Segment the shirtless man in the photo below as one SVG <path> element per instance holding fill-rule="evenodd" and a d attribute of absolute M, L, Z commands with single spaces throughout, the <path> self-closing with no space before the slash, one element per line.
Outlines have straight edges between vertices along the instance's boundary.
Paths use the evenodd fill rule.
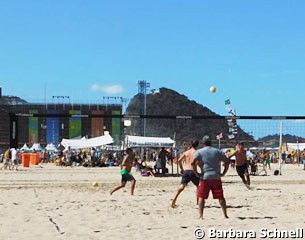
<path fill-rule="evenodd" d="M 236 145 L 236 150 L 228 157 L 230 158 L 234 156 L 236 157 L 236 170 L 238 174 L 247 188 L 250 189 L 251 189 L 250 184 L 250 176 L 248 170 L 248 166 L 246 154 L 246 150 L 244 148 L 244 144 L 245 143 L 241 142 Z"/>
<path fill-rule="evenodd" d="M 126 150 L 126 154 L 122 162 L 122 166 L 121 175 L 122 175 L 121 184 L 114 189 L 110 192 L 111 195 L 116 191 L 124 187 L 128 181 L 131 181 L 132 185 L 131 186 L 131 195 L 134 195 L 134 190 L 136 182 L 136 181 L 132 175 L 130 173 L 131 170 L 135 160 L 135 155 L 132 149 L 131 148 L 127 148 Z"/>
<path fill-rule="evenodd" d="M 180 187 L 179 187 L 171 205 L 173 208 L 176 207 L 176 202 L 179 195 L 185 188 L 187 184 L 191 181 L 197 188 L 199 184 L 199 177 L 196 176 L 193 170 L 191 163 L 193 159 L 194 155 L 197 150 L 199 143 L 198 139 L 194 141 L 192 141 L 191 145 L 192 147 L 188 150 L 183 153 L 178 160 L 178 164 L 180 168 L 182 176 L 181 183 Z M 183 169 L 183 163 L 182 165 L 183 159 L 185 162 L 185 166 Z"/>

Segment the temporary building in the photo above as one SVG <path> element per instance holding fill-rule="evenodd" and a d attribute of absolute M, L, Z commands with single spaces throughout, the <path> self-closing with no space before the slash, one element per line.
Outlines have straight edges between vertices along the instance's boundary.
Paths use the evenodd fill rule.
<path fill-rule="evenodd" d="M 56 146 L 52 143 L 51 143 L 47 144 L 47 146 L 45 148 L 46 150 L 52 152 L 50 151 L 56 152 L 57 150 Z"/>
<path fill-rule="evenodd" d="M 22 151 L 30 151 L 30 148 L 26 145 L 28 144 L 24 144 L 20 149 Z"/>
<path fill-rule="evenodd" d="M 284 144 L 282 148 L 287 148 L 287 151 L 300 150 L 304 150 L 305 148 L 305 143 L 286 143 L 288 144 Z"/>
<path fill-rule="evenodd" d="M 174 147 L 175 143 L 175 141 L 168 137 L 151 137 L 135 136 L 127 135 L 125 138 L 125 145 L 128 147 Z"/>
<path fill-rule="evenodd" d="M 74 149 L 83 148 L 88 148 L 101 146 L 114 143 L 113 142 L 113 138 L 108 134 L 109 135 L 105 135 L 93 138 L 88 139 L 83 137 L 84 138 L 78 139 L 64 139 L 61 141 L 61 145 L 65 147 L 66 149 L 70 147 L 70 148 Z"/>
<path fill-rule="evenodd" d="M 35 151 L 33 150 L 38 151 L 42 151 L 43 150 L 42 146 L 38 143 L 34 143 L 30 149 L 31 151 Z"/>

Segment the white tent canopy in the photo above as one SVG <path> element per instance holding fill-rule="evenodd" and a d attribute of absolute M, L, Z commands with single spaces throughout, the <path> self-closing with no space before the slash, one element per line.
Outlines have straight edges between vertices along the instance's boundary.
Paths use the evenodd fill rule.
<path fill-rule="evenodd" d="M 74 149 L 81 148 L 88 148 L 101 146 L 113 143 L 113 138 L 109 135 L 103 135 L 105 136 L 101 136 L 93 138 L 88 139 L 83 137 L 84 138 L 78 139 L 63 139 L 61 142 L 62 145 L 66 148 L 70 147 Z"/>
<path fill-rule="evenodd" d="M 26 145 L 28 144 L 24 144 L 20 150 L 23 151 L 28 151 L 31 149 Z"/>
<path fill-rule="evenodd" d="M 33 150 L 38 151 L 42 151 L 43 150 L 42 146 L 38 143 L 34 143 L 32 147 L 29 149 L 33 151 Z"/>
<path fill-rule="evenodd" d="M 305 143 L 287 143 L 288 148 L 294 150 L 304 150 L 305 148 Z M 284 144 L 283 146 L 285 146 Z"/>
<path fill-rule="evenodd" d="M 133 136 L 127 135 L 125 139 L 125 144 L 126 142 L 127 147 L 173 147 L 175 143 L 175 141 L 168 137 L 149 137 L 137 136 Z"/>
<path fill-rule="evenodd" d="M 44 148 L 48 151 L 52 151 L 56 152 L 57 150 L 56 146 L 52 143 L 51 143 L 47 144 L 48 145 Z"/>

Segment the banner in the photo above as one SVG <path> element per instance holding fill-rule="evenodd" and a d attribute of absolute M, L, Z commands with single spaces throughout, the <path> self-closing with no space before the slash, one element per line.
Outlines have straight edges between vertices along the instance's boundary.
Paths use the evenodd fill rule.
<path fill-rule="evenodd" d="M 104 124 L 104 118 L 91 118 L 91 137 L 95 137 L 102 136 L 104 133 L 104 128 L 103 130 Z M 94 110 L 90 112 L 93 114 L 103 114 L 104 112 L 100 110 Z"/>
<path fill-rule="evenodd" d="M 113 138 L 115 144 L 119 145 L 120 143 L 121 129 L 120 122 L 121 124 L 120 118 L 112 118 L 112 134 L 111 134 Z M 117 115 L 121 114 L 120 111 L 117 110 L 113 110 L 112 113 L 113 115 Z"/>
<path fill-rule="evenodd" d="M 47 117 L 46 127 L 47 133 L 46 131 L 47 137 L 47 143 L 58 143 L 59 141 L 59 124 L 60 126 L 59 118 L 57 117 L 49 117 L 48 119 Z M 58 114 L 59 112 L 54 110 L 51 110 L 47 111 L 47 114 Z"/>
<path fill-rule="evenodd" d="M 234 136 L 238 134 L 237 126 L 236 113 L 236 111 L 232 108 L 231 104 L 230 99 L 226 99 L 225 102 L 226 110 L 227 110 L 230 117 L 230 118 L 227 119 L 227 121 L 229 128 L 229 133 L 228 137 L 229 139 L 233 139 L 236 137 Z"/>
<path fill-rule="evenodd" d="M 30 144 L 37 143 L 38 141 L 38 126 L 39 128 L 38 118 L 36 117 L 29 117 L 29 142 Z M 38 113 L 38 110 L 34 109 L 28 111 L 30 112 L 28 113 L 33 114 Z"/>
<path fill-rule="evenodd" d="M 72 138 L 81 137 L 81 118 L 79 117 L 71 117 L 73 118 L 69 118 L 69 138 Z M 80 115 L 81 113 L 81 111 L 77 110 L 71 110 L 70 109 L 69 114 L 76 115 Z"/>

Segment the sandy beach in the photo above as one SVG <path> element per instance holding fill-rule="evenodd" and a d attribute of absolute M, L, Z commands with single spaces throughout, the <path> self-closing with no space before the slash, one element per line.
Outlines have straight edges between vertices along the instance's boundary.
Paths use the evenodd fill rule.
<path fill-rule="evenodd" d="M 177 201 L 178 207 L 174 209 L 170 207 L 170 203 L 180 183 L 181 177 L 143 177 L 133 169 L 133 174 L 137 180 L 135 196 L 130 196 L 130 185 L 111 196 L 108 192 L 120 182 L 119 167 L 106 168 L 58 167 L 51 164 L 44 164 L 40 166 L 32 166 L 28 168 L 20 168 L 20 171 L 0 171 L 0 240 L 35 239 L 147 239 L 196 239 L 193 232 L 197 227 L 206 231 L 206 235 L 204 239 L 208 239 L 207 232 L 210 228 L 221 230 L 251 230 L 259 232 L 261 228 L 285 230 L 292 230 L 296 228 L 305 228 L 304 210 L 305 206 L 305 172 L 302 165 L 283 165 L 282 176 L 274 176 L 273 172 L 278 166 L 272 165 L 273 170 L 268 172 L 269 176 L 255 176 L 251 178 L 255 190 L 247 190 L 236 173 L 234 169 L 230 169 L 227 175 L 223 178 L 225 195 L 227 202 L 229 219 L 224 219 L 217 200 L 209 198 L 207 202 L 203 221 L 198 219 L 198 209 L 195 198 L 195 188 L 191 183 L 181 194 Z M 99 187 L 93 187 L 92 182 L 99 182 Z"/>

